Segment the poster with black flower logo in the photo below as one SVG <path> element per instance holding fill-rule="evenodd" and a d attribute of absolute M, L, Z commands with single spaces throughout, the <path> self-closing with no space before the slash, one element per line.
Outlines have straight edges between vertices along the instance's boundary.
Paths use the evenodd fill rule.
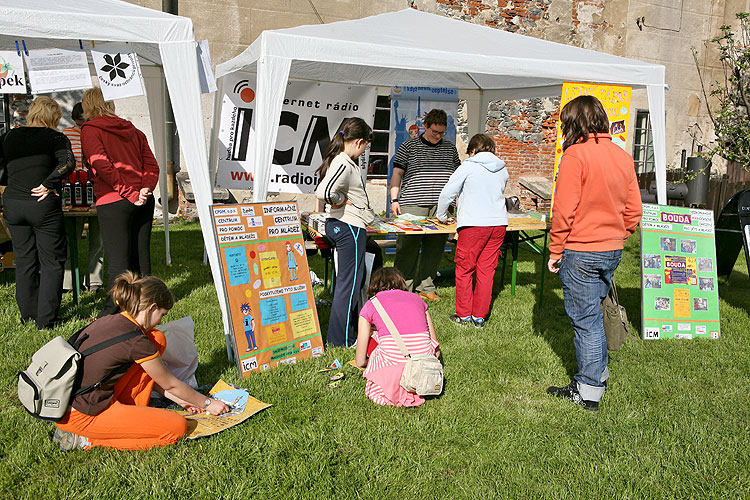
<path fill-rule="evenodd" d="M 144 87 L 138 57 L 131 47 L 126 44 L 98 44 L 91 51 L 92 59 L 103 95 L 105 100 L 111 100 L 128 97 L 144 95 Z"/>

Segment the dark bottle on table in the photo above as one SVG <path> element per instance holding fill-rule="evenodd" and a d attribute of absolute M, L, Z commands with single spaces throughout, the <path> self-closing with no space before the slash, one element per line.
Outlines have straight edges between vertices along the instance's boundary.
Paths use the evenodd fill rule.
<path fill-rule="evenodd" d="M 93 184 L 90 171 L 88 171 L 86 175 L 85 190 L 85 200 L 86 206 L 93 207 L 95 204 L 95 198 Z"/>
<path fill-rule="evenodd" d="M 84 206 L 84 198 L 83 185 L 80 178 L 81 173 L 78 171 L 75 181 L 73 185 L 73 206 L 80 207 Z"/>
<path fill-rule="evenodd" d="M 62 191 L 62 203 L 63 207 L 72 207 L 72 186 L 69 179 L 66 179 L 63 184 Z"/>

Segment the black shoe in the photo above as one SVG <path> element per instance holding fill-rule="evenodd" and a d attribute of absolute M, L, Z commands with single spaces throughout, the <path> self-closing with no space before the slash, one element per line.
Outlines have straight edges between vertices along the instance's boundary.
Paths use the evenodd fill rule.
<path fill-rule="evenodd" d="M 102 288 L 98 285 L 91 285 L 88 287 L 88 291 L 93 294 L 97 294 L 101 289 Z"/>
<path fill-rule="evenodd" d="M 571 383 L 563 387 L 558 387 L 552 386 L 547 389 L 547 393 L 556 397 L 568 400 L 590 411 L 598 411 L 599 402 L 595 401 L 590 401 L 582 399 L 577 387 L 577 383 L 574 379 Z"/>
<path fill-rule="evenodd" d="M 454 314 L 449 317 L 449 321 L 450 321 L 456 324 L 463 325 L 470 325 L 472 324 L 472 320 L 470 316 L 464 318 L 460 317 L 455 314 Z"/>
<path fill-rule="evenodd" d="M 485 327 L 486 326 L 486 322 L 484 318 L 472 318 L 472 320 L 474 327 L 481 329 Z"/>

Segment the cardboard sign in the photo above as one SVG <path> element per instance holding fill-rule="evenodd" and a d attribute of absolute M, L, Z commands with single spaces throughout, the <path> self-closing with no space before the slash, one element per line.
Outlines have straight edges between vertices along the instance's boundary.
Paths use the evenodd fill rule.
<path fill-rule="evenodd" d="M 320 180 L 315 172 L 322 162 L 323 154 L 344 118 L 361 117 L 368 125 L 373 126 L 377 88 L 327 83 L 289 81 L 287 87 L 281 114 L 268 190 L 272 192 L 297 193 L 312 193 Z M 254 170 L 253 159 L 255 144 L 255 76 L 238 72 L 223 76 L 221 108 L 216 143 L 217 158 L 216 187 L 251 190 Z M 364 176 L 367 166 L 368 152 L 358 160 Z"/>
<path fill-rule="evenodd" d="M 246 378 L 250 372 L 273 368 L 280 364 L 290 364 L 302 359 L 321 356 L 323 352 L 322 340 L 296 202 L 263 202 L 259 203 L 228 205 L 211 205 L 212 221 L 218 243 L 224 288 L 229 307 L 235 356 L 240 374 Z"/>
<path fill-rule="evenodd" d="M 670 206 L 644 204 L 641 228 L 642 298 L 643 339 L 680 338 L 684 339 L 703 338 L 719 338 L 720 332 L 718 282 L 712 211 Z"/>
<path fill-rule="evenodd" d="M 25 78 L 23 61 L 22 57 L 15 51 L 0 51 L 0 94 L 26 94 L 26 78 Z"/>
<path fill-rule="evenodd" d="M 629 124 L 629 117 L 632 93 L 632 87 L 628 86 L 571 82 L 563 82 L 560 106 L 561 111 L 568 102 L 582 95 L 591 95 L 600 100 L 608 116 L 610 127 L 609 132 L 612 138 L 612 142 L 626 151 L 626 142 Z M 556 128 L 556 140 L 553 179 L 552 199 L 550 207 L 550 216 L 552 213 L 558 168 L 563 152 L 563 145 L 564 139 L 560 120 L 558 120 Z"/>

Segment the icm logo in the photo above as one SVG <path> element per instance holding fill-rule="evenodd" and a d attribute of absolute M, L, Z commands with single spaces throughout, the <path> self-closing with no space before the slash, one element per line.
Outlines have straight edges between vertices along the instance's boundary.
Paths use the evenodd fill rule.
<path fill-rule="evenodd" d="M 258 365 L 256 357 L 241 360 L 241 363 L 242 371 L 245 372 L 254 370 L 258 368 Z"/>
<path fill-rule="evenodd" d="M 60 408 L 60 400 L 58 399 L 46 399 L 44 402 L 44 406 L 47 408 Z"/>
<path fill-rule="evenodd" d="M 254 89 L 250 88 L 248 80 L 241 80 L 235 85 L 234 89 L 234 93 L 239 95 L 241 100 L 246 103 L 250 103 L 254 101 L 255 95 Z"/>
<path fill-rule="evenodd" d="M 644 334 L 644 339 L 659 339 L 660 337 L 660 333 L 659 328 L 646 328 Z"/>

